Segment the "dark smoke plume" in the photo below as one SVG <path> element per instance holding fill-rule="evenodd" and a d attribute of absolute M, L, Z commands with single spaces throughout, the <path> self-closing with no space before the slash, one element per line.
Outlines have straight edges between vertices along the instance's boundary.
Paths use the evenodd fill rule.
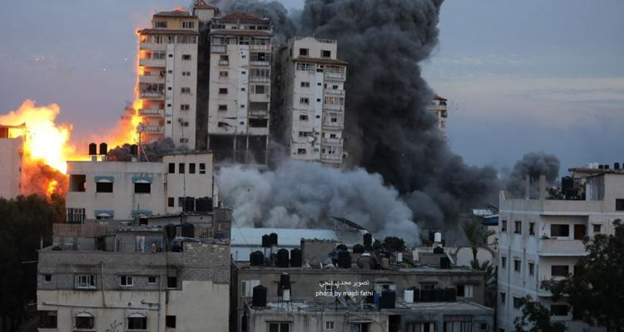
<path fill-rule="evenodd" d="M 526 154 L 525 154 L 521 160 L 517 161 L 513 169 L 505 182 L 505 188 L 515 196 L 519 197 L 523 196 L 525 192 L 526 180 L 527 174 L 530 178 L 530 182 L 534 184 L 538 183 L 540 176 L 545 174 L 547 185 L 550 185 L 554 183 L 558 176 L 560 168 L 560 160 L 554 155 L 541 152 L 531 152 Z M 534 187 L 532 191 L 536 191 Z"/>

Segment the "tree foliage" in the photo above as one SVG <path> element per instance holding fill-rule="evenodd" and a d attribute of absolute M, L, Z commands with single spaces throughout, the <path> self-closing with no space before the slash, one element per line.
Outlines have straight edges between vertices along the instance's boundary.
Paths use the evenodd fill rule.
<path fill-rule="evenodd" d="M 477 261 L 478 248 L 487 248 L 487 241 L 489 237 L 495 234 L 494 231 L 490 230 L 483 226 L 480 218 L 473 218 L 468 221 L 462 224 L 462 228 L 471 248 L 473 256 L 473 261 Z"/>
<path fill-rule="evenodd" d="M 401 252 L 405 251 L 406 246 L 404 240 L 400 238 L 391 236 L 389 236 L 384 239 L 384 245 L 386 249 L 397 252 Z"/>
<path fill-rule="evenodd" d="M 522 315 L 518 317 L 514 320 L 515 328 L 515 332 L 562 332 L 567 331 L 564 324 L 556 322 L 555 323 L 551 322 L 551 316 L 549 310 L 542 306 L 539 302 L 533 301 L 531 297 L 529 296 L 520 299 Z"/>
<path fill-rule="evenodd" d="M 613 221 L 614 229 L 614 235 L 599 234 L 591 238 L 585 238 L 584 243 L 588 254 L 579 260 L 574 274 L 563 280 L 551 280 L 543 282 L 542 286 L 553 293 L 553 299 L 565 298 L 573 310 L 573 314 L 591 326 L 603 326 L 609 331 L 624 332 L 624 226 L 620 219 Z"/>
<path fill-rule="evenodd" d="M 61 222 L 64 211 L 64 199 L 60 197 L 53 197 L 49 203 L 44 197 L 33 195 L 26 197 L 21 196 L 11 200 L 0 199 L 0 325 L 0 330 L 12 330 L 21 320 L 24 314 L 24 303 L 36 300 L 36 293 L 37 275 L 36 271 L 37 251 L 40 247 L 42 239 L 46 245 L 51 242 L 52 232 L 52 223 Z"/>

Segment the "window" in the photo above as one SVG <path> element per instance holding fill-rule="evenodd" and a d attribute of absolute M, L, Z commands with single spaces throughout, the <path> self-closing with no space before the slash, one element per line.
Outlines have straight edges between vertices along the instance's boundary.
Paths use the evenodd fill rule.
<path fill-rule="evenodd" d="M 39 328 L 46 329 L 57 329 L 58 320 L 57 315 L 57 311 L 40 311 L 39 314 L 40 319 L 39 320 Z"/>
<path fill-rule="evenodd" d="M 228 65 L 229 63 L 229 56 L 227 55 L 222 55 L 220 56 L 219 65 Z"/>
<path fill-rule="evenodd" d="M 300 115 L 299 118 L 299 120 L 303 121 L 307 121 L 308 120 L 308 116 L 306 115 Z"/>
<path fill-rule="evenodd" d="M 226 88 L 220 88 L 219 90 L 219 94 L 226 94 L 228 93 L 228 89 Z"/>
<path fill-rule="evenodd" d="M 174 207 L 175 205 L 175 198 L 173 197 L 168 197 L 168 207 Z"/>
<path fill-rule="evenodd" d="M 219 105 L 219 106 L 218 110 L 221 111 L 227 111 L 227 105 Z"/>
<path fill-rule="evenodd" d="M 168 277 L 167 280 L 167 288 L 176 288 L 178 287 L 177 282 L 177 277 Z"/>
<path fill-rule="evenodd" d="M 94 316 L 90 314 L 86 313 L 79 313 L 79 314 L 75 316 L 75 329 L 78 330 L 93 330 L 94 328 Z"/>
<path fill-rule="evenodd" d="M 187 138 L 180 138 L 180 143 L 188 143 L 189 141 L 189 139 Z"/>
<path fill-rule="evenodd" d="M 123 286 L 133 286 L 133 277 L 131 276 L 121 276 L 120 279 L 120 285 Z"/>
<path fill-rule="evenodd" d="M 167 315 L 166 318 L 166 327 L 169 328 L 176 328 L 176 316 L 172 315 Z"/>
<path fill-rule="evenodd" d="M 84 221 L 85 217 L 85 209 L 83 208 L 67 208 L 66 211 L 66 217 L 67 223 L 73 223 L 73 224 L 77 223 L 81 223 Z"/>
<path fill-rule="evenodd" d="M 190 105 L 188 104 L 181 104 L 180 107 L 181 110 L 184 111 L 189 111 L 190 109 Z"/>
<path fill-rule="evenodd" d="M 159 22 L 155 22 L 155 28 L 167 28 L 167 22 L 165 21 L 161 21 Z"/>
<path fill-rule="evenodd" d="M 529 235 L 535 235 L 535 222 L 530 222 L 529 225 Z"/>
<path fill-rule="evenodd" d="M 514 233 L 517 234 L 522 234 L 522 222 L 520 221 L 515 221 L 515 226 Z"/>
<path fill-rule="evenodd" d="M 567 265 L 552 265 L 551 268 L 551 274 L 552 276 L 556 276 L 567 277 L 569 274 L 569 266 Z"/>
<path fill-rule="evenodd" d="M 206 167 L 205 163 L 200 163 L 199 166 L 199 174 L 206 174 Z"/>
<path fill-rule="evenodd" d="M 521 260 L 518 259 L 514 259 L 514 271 L 519 272 L 520 272 L 521 266 Z"/>
<path fill-rule="evenodd" d="M 264 85 L 255 85 L 254 88 L 254 93 L 257 94 L 265 94 L 266 90 L 266 86 Z"/>
<path fill-rule="evenodd" d="M 182 55 L 182 60 L 191 60 L 191 55 L 189 54 L 186 54 Z"/>
<path fill-rule="evenodd" d="M 300 48 L 299 51 L 299 56 L 308 56 L 309 54 L 309 49 L 305 48 Z"/>
<path fill-rule="evenodd" d="M 551 305 L 550 310 L 552 316 L 567 316 L 569 310 L 568 305 Z"/>
<path fill-rule="evenodd" d="M 520 302 L 521 302 L 521 298 L 517 297 L 514 296 L 513 299 L 513 306 L 515 309 L 519 309 L 521 305 Z"/>
<path fill-rule="evenodd" d="M 331 51 L 327 50 L 322 50 L 321 53 L 321 57 L 324 58 L 331 58 Z"/>
<path fill-rule="evenodd" d="M 156 284 L 157 278 L 156 276 L 148 276 L 148 284 Z"/>
<path fill-rule="evenodd" d="M 78 289 L 95 289 L 96 287 L 96 276 L 94 275 L 76 275 L 75 280 L 75 287 Z"/>
<path fill-rule="evenodd" d="M 305 105 L 309 105 L 309 98 L 302 97 L 301 99 L 300 97 L 300 104 Z"/>
<path fill-rule="evenodd" d="M 472 298 L 473 296 L 473 285 L 457 285 L 456 288 L 458 297 L 468 298 Z"/>
<path fill-rule="evenodd" d="M 219 77 L 223 78 L 227 78 L 228 76 L 228 71 L 220 71 L 219 73 Z"/>
<path fill-rule="evenodd" d="M 301 82 L 301 87 L 305 88 L 309 88 L 310 86 L 310 82 Z"/>
<path fill-rule="evenodd" d="M 502 220 L 501 223 L 501 232 L 506 232 L 507 230 L 507 220 Z"/>
<path fill-rule="evenodd" d="M 135 183 L 135 185 L 134 192 L 138 194 L 147 194 L 151 193 L 151 183 Z"/>
<path fill-rule="evenodd" d="M 290 330 L 290 324 L 286 322 L 275 322 L 273 323 L 269 323 L 269 332 L 289 332 Z"/>
<path fill-rule="evenodd" d="M 304 148 L 300 148 L 297 150 L 297 154 L 302 155 L 302 154 L 306 154 L 306 149 Z"/>
<path fill-rule="evenodd" d="M 168 171 L 170 174 L 174 174 L 175 172 L 175 163 L 169 163 L 168 166 Z"/>
<path fill-rule="evenodd" d="M 142 330 L 147 330 L 147 318 L 145 317 L 140 317 L 137 315 L 138 316 L 128 317 L 127 322 L 127 330 L 131 331 L 134 330 L 139 330 L 144 331 Z"/>
<path fill-rule="evenodd" d="M 535 267 L 534 263 L 530 262 L 529 261 L 528 266 L 529 275 L 534 275 L 534 265 Z"/>
<path fill-rule="evenodd" d="M 189 71 L 182 71 L 182 76 L 190 77 L 191 76 L 191 72 Z"/>
<path fill-rule="evenodd" d="M 433 322 L 416 322 L 414 323 L 408 323 L 406 324 L 407 330 L 405 331 L 412 332 L 435 332 L 435 323 Z"/>
<path fill-rule="evenodd" d="M 80 174 L 73 174 L 71 175 L 70 176 L 70 192 L 85 192 L 86 190 L 86 175 Z"/>
<path fill-rule="evenodd" d="M 507 257 L 503 256 L 501 258 L 501 266 L 502 268 L 506 268 L 506 258 Z"/>
<path fill-rule="evenodd" d="M 113 183 L 111 182 L 97 182 L 96 185 L 96 192 L 99 193 L 112 193 L 113 191 Z"/>
<path fill-rule="evenodd" d="M 594 224 L 593 227 L 593 231 L 595 234 L 600 233 L 601 233 L 601 225 L 599 224 Z"/>
<path fill-rule="evenodd" d="M 502 292 L 500 292 L 500 300 L 501 304 L 505 304 L 506 302 L 506 293 Z"/>
<path fill-rule="evenodd" d="M 335 294 L 337 291 L 337 286 L 335 285 L 325 285 L 324 292 L 327 293 Z"/>
<path fill-rule="evenodd" d="M 552 224 L 551 227 L 551 236 L 554 237 L 569 237 L 569 232 L 570 226 L 565 224 Z"/>
<path fill-rule="evenodd" d="M 624 199 L 616 199 L 616 210 L 619 211 L 624 211 Z"/>
<path fill-rule="evenodd" d="M 194 29 L 194 23 L 196 22 L 192 22 L 187 21 L 183 22 L 182 23 L 182 28 L 185 29 Z"/>
<path fill-rule="evenodd" d="M 187 127 L 189 126 L 189 122 L 187 121 L 181 121 L 180 123 L 182 127 Z"/>
<path fill-rule="evenodd" d="M 334 330 L 335 322 L 333 321 L 326 321 L 325 324 L 325 330 Z"/>
<path fill-rule="evenodd" d="M 52 280 L 52 275 L 50 274 L 45 274 L 43 275 L 44 283 L 50 283 Z"/>
<path fill-rule="evenodd" d="M 179 174 L 184 174 L 185 172 L 185 164 L 183 163 L 179 163 L 178 166 Z"/>
<path fill-rule="evenodd" d="M 181 93 L 186 94 L 190 94 L 191 92 L 191 88 L 189 87 L 182 87 L 181 89 Z"/>

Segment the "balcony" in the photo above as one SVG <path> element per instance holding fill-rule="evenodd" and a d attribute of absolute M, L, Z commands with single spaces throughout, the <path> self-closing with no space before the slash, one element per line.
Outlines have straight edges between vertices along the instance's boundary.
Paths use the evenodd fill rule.
<path fill-rule="evenodd" d="M 340 122 L 323 122 L 323 127 L 325 127 L 333 129 L 342 129 L 344 126 L 344 124 Z"/>
<path fill-rule="evenodd" d="M 271 51 L 271 45 L 270 45 L 251 44 L 249 46 L 250 50 L 255 51 Z"/>
<path fill-rule="evenodd" d="M 344 96 L 345 92 L 345 90 L 335 89 L 325 89 L 325 94 L 327 95 Z"/>
<path fill-rule="evenodd" d="M 325 79 L 332 80 L 336 80 L 343 81 L 347 78 L 346 77 L 345 73 L 335 73 L 325 71 Z"/>
<path fill-rule="evenodd" d="M 140 43 L 140 49 L 143 50 L 166 50 L 166 48 L 167 44 L 161 43 L 160 44 L 156 43 L 155 43 L 144 42 Z"/>
<path fill-rule="evenodd" d="M 253 76 L 255 77 L 250 77 L 249 80 L 251 82 L 260 82 L 265 83 L 270 82 L 270 78 L 269 77 L 265 77 Z"/>
<path fill-rule="evenodd" d="M 139 76 L 139 82 L 142 83 L 160 84 L 164 84 L 165 82 L 165 77 L 160 75 L 161 74 L 153 74 L 151 75 L 143 75 Z"/>
<path fill-rule="evenodd" d="M 540 239 L 539 241 L 538 254 L 541 256 L 552 256 L 561 257 L 559 256 L 576 257 L 585 256 L 586 252 L 585 248 L 581 240 L 559 239 Z"/>
<path fill-rule="evenodd" d="M 144 91 L 140 92 L 140 98 L 143 99 L 164 99 L 164 94 L 163 92 L 149 91 L 142 92 Z"/>
<path fill-rule="evenodd" d="M 142 125 L 136 130 L 141 133 L 154 134 L 162 134 L 164 128 L 160 126 L 144 125 Z"/>
<path fill-rule="evenodd" d="M 268 111 L 266 110 L 250 110 L 249 112 L 249 116 L 251 117 L 262 118 L 266 118 L 268 115 Z"/>
<path fill-rule="evenodd" d="M 331 154 L 323 154 L 321 155 L 321 159 L 322 161 L 337 162 L 341 162 L 342 158 L 342 156 L 341 155 Z"/>
<path fill-rule="evenodd" d="M 139 65 L 145 67 L 166 67 L 166 63 L 165 59 L 144 58 L 139 60 Z"/>
<path fill-rule="evenodd" d="M 266 67 L 270 66 L 270 62 L 268 61 L 250 61 L 249 65 L 253 67 Z"/>
<path fill-rule="evenodd" d="M 326 110 L 339 111 L 344 111 L 344 105 L 336 104 L 324 104 L 323 108 Z"/>
<path fill-rule="evenodd" d="M 229 61 L 225 60 L 220 60 L 218 63 L 219 66 L 229 66 Z"/>
<path fill-rule="evenodd" d="M 342 138 L 322 138 L 322 144 L 327 145 L 342 145 L 343 143 L 343 142 Z"/>
<path fill-rule="evenodd" d="M 163 117 L 164 115 L 164 110 L 162 109 L 140 109 L 139 111 L 139 115 L 146 117 Z"/>

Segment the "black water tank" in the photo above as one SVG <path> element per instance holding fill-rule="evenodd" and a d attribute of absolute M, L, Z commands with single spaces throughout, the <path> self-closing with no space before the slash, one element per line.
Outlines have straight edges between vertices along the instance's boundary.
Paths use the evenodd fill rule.
<path fill-rule="evenodd" d="M 268 236 L 270 236 L 270 245 L 273 246 L 278 246 L 278 234 L 274 233 L 272 233 Z"/>
<path fill-rule="evenodd" d="M 100 155 L 107 155 L 108 150 L 107 149 L 107 144 L 105 143 L 100 143 L 99 148 Z"/>
<path fill-rule="evenodd" d="M 364 246 L 363 246 L 359 244 L 355 244 L 353 247 L 353 253 L 364 253 Z"/>
<path fill-rule="evenodd" d="M 434 292 L 436 290 L 432 289 L 422 289 L 420 292 L 420 296 L 421 302 L 433 302 L 435 297 Z"/>
<path fill-rule="evenodd" d="M 445 298 L 445 290 L 441 288 L 437 288 L 435 289 L 434 290 L 434 302 L 444 302 Z"/>
<path fill-rule="evenodd" d="M 609 164 L 605 164 L 604 167 L 605 170 L 608 170 L 610 168 Z"/>
<path fill-rule="evenodd" d="M 195 237 L 194 230 L 194 225 L 189 223 L 186 223 L 181 225 L 181 230 L 182 228 L 181 234 L 182 232 L 182 237 L 186 237 L 191 238 Z"/>
<path fill-rule="evenodd" d="M 267 301 L 267 288 L 261 285 L 257 285 L 259 286 L 254 287 L 252 291 L 252 306 L 257 307 L 266 307 Z"/>
<path fill-rule="evenodd" d="M 291 285 L 290 276 L 288 273 L 283 273 L 280 277 L 280 278 L 277 289 L 278 297 L 284 296 L 283 295 L 283 290 L 286 289 L 290 290 L 291 289 Z"/>
<path fill-rule="evenodd" d="M 277 266 L 280 267 L 285 268 L 289 267 L 289 254 L 288 250 L 284 249 L 280 249 L 277 253 Z"/>
<path fill-rule="evenodd" d="M 184 202 L 184 212 L 191 212 L 195 211 L 195 198 L 193 197 L 185 197 Z"/>
<path fill-rule="evenodd" d="M 415 287 L 413 287 L 414 297 L 414 302 L 420 302 L 421 294 L 420 289 Z"/>
<path fill-rule="evenodd" d="M 569 176 L 564 176 L 566 177 L 562 177 L 561 182 L 561 189 L 563 193 L 565 193 L 569 190 L 573 189 L 574 187 L 574 182 L 573 178 Z"/>
<path fill-rule="evenodd" d="M 255 251 L 250 254 L 250 265 L 253 266 L 260 266 L 264 264 L 264 254 L 260 251 Z"/>
<path fill-rule="evenodd" d="M 132 144 L 130 147 L 130 151 L 131 155 L 136 156 L 138 156 L 138 146 L 136 144 Z"/>
<path fill-rule="evenodd" d="M 615 170 L 619 170 L 620 168 L 620 163 L 616 162 L 615 164 L 614 162 L 614 168 Z"/>
<path fill-rule="evenodd" d="M 171 239 L 175 238 L 176 234 L 176 225 L 170 224 L 169 224 L 164 227 L 166 233 L 167 239 Z"/>
<path fill-rule="evenodd" d="M 202 197 L 196 199 L 196 204 L 195 208 L 197 212 L 211 212 L 213 208 L 212 206 L 213 202 L 211 197 Z"/>
<path fill-rule="evenodd" d="M 302 253 L 301 249 L 297 248 L 295 248 L 290 251 L 290 266 L 293 267 L 302 267 Z"/>
<path fill-rule="evenodd" d="M 347 269 L 351 268 L 351 256 L 349 252 L 347 251 L 339 251 L 338 254 L 338 267 L 345 269 Z"/>
<path fill-rule="evenodd" d="M 456 288 L 445 288 L 444 291 L 444 302 L 456 302 L 457 298 L 457 292 Z"/>
<path fill-rule="evenodd" d="M 271 240 L 269 235 L 267 234 L 266 234 L 262 236 L 262 247 L 265 248 L 270 248 L 271 246 Z"/>
<path fill-rule="evenodd" d="M 599 163 L 598 169 L 604 169 L 604 165 L 600 164 Z"/>
<path fill-rule="evenodd" d="M 337 244 L 336 250 L 339 251 L 348 251 L 348 247 L 347 246 L 343 244 L 339 244 L 338 246 Z"/>
<path fill-rule="evenodd" d="M 395 307 L 396 295 L 395 291 L 388 290 L 384 290 L 381 294 L 379 305 L 380 310 L 381 309 L 394 309 Z"/>
<path fill-rule="evenodd" d="M 89 155 L 92 156 L 97 155 L 97 144 L 95 143 L 90 143 L 89 146 Z"/>
<path fill-rule="evenodd" d="M 443 269 L 451 269 L 451 262 L 449 258 L 445 256 L 441 257 L 440 258 L 440 268 Z"/>
<path fill-rule="evenodd" d="M 363 236 L 363 244 L 365 248 L 373 247 L 372 246 L 373 242 L 372 238 L 372 234 L 368 233 L 365 233 Z"/>
<path fill-rule="evenodd" d="M 444 254 L 444 249 L 441 247 L 437 247 L 433 249 L 433 253 L 436 254 Z"/>

